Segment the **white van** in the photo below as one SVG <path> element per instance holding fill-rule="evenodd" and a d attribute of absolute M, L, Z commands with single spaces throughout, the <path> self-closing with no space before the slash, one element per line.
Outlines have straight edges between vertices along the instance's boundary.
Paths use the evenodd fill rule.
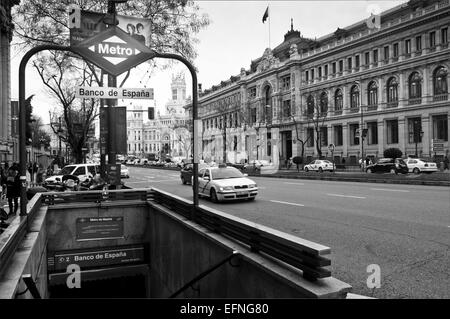
<path fill-rule="evenodd" d="M 92 164 L 70 164 L 72 165 L 67 165 L 62 168 L 57 174 L 58 175 L 53 175 L 44 180 L 47 183 L 55 183 L 58 177 L 61 182 L 63 175 L 74 175 L 78 177 L 81 182 L 85 181 L 88 177 L 92 178 L 98 173 L 100 173 L 100 165 Z"/>

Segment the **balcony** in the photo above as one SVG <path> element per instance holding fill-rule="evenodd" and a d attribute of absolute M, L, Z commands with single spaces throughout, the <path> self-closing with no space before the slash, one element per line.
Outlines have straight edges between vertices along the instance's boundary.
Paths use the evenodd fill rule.
<path fill-rule="evenodd" d="M 406 53 L 405 55 L 405 59 L 407 59 L 411 57 L 411 53 Z"/>
<path fill-rule="evenodd" d="M 398 55 L 397 57 L 393 57 L 392 60 L 392 62 L 397 62 L 399 59 Z"/>
<path fill-rule="evenodd" d="M 429 48 L 429 52 L 432 53 L 430 52 L 435 52 L 436 50 L 436 46 L 433 46 Z"/>
<path fill-rule="evenodd" d="M 445 94 L 438 94 L 433 96 L 433 101 L 436 102 L 443 101 L 447 101 L 448 99 L 448 93 L 443 93 Z"/>
<path fill-rule="evenodd" d="M 390 102 L 387 102 L 387 108 L 393 108 L 398 107 L 398 101 L 394 101 Z"/>
<path fill-rule="evenodd" d="M 359 112 L 359 107 L 351 107 L 349 110 L 350 113 L 355 113 Z"/>
<path fill-rule="evenodd" d="M 338 109 L 340 110 L 334 110 L 334 115 L 342 115 L 343 112 L 342 109 Z"/>
<path fill-rule="evenodd" d="M 442 43 L 441 45 L 441 49 L 445 49 L 449 47 L 449 43 L 448 42 L 446 43 Z"/>
<path fill-rule="evenodd" d="M 418 98 L 412 98 L 408 100 L 408 105 L 414 105 L 421 104 L 422 102 L 422 98 L 420 97 Z"/>
<path fill-rule="evenodd" d="M 374 105 L 368 105 L 367 107 L 367 111 L 374 111 L 378 109 L 378 105 L 376 104 L 372 104 Z"/>

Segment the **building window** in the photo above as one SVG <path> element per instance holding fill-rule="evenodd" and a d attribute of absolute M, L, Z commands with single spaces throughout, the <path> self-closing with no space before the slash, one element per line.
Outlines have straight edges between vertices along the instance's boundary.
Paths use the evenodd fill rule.
<path fill-rule="evenodd" d="M 339 63 L 339 72 L 343 72 L 343 60 L 340 60 Z"/>
<path fill-rule="evenodd" d="M 234 125 L 237 129 L 239 123 L 238 122 L 238 114 L 236 111 L 234 118 Z"/>
<path fill-rule="evenodd" d="M 214 128 L 217 128 L 218 126 L 217 118 L 214 118 Z"/>
<path fill-rule="evenodd" d="M 421 126 L 421 117 L 417 117 L 413 118 L 409 118 L 408 121 L 408 142 L 411 144 L 416 143 L 420 143 L 421 141 L 420 133 L 422 129 Z"/>
<path fill-rule="evenodd" d="M 307 128 L 307 147 L 313 147 L 314 145 L 314 128 Z"/>
<path fill-rule="evenodd" d="M 378 89 L 377 85 L 375 81 L 373 81 L 369 83 L 368 90 L 368 106 L 374 106 L 378 105 Z"/>
<path fill-rule="evenodd" d="M 321 127 L 320 130 L 320 140 L 321 146 L 328 146 L 328 128 L 326 127 Z"/>
<path fill-rule="evenodd" d="M 434 74 L 433 81 L 433 89 L 434 95 L 446 94 L 447 92 L 447 77 L 448 73 L 446 69 L 445 68 L 441 66 L 441 67 L 437 68 Z"/>
<path fill-rule="evenodd" d="M 282 90 L 286 91 L 290 90 L 290 76 L 286 76 L 282 78 Z"/>
<path fill-rule="evenodd" d="M 377 124 L 377 123 L 378 122 L 368 122 L 367 125 L 368 130 L 367 131 L 367 143 L 370 145 L 378 144 Z"/>
<path fill-rule="evenodd" d="M 313 116 L 314 112 L 315 105 L 314 98 L 312 95 L 309 95 L 307 99 L 307 116 L 309 117 Z"/>
<path fill-rule="evenodd" d="M 320 98 L 320 111 L 322 115 L 325 115 L 327 113 L 328 109 L 328 96 L 326 92 L 322 92 Z"/>
<path fill-rule="evenodd" d="M 338 125 L 334 126 L 334 142 L 335 146 L 342 146 L 343 144 L 343 129 L 342 125 Z"/>
<path fill-rule="evenodd" d="M 172 89 L 172 100 L 177 100 L 177 89 Z"/>
<path fill-rule="evenodd" d="M 396 58 L 399 56 L 399 44 L 397 43 L 396 42 L 393 46 L 393 57 Z"/>
<path fill-rule="evenodd" d="M 360 124 L 350 124 L 349 127 L 350 141 L 350 145 L 359 145 L 358 131 L 359 125 Z"/>
<path fill-rule="evenodd" d="M 384 59 L 387 60 L 389 59 L 389 46 L 385 46 L 384 49 Z"/>
<path fill-rule="evenodd" d="M 282 113 L 284 118 L 289 118 L 291 115 L 291 100 L 284 100 L 283 103 L 282 109 L 283 113 Z"/>
<path fill-rule="evenodd" d="M 433 116 L 433 139 L 439 139 L 444 141 L 448 141 L 448 116 L 446 115 L 441 115 L 437 116 Z"/>
<path fill-rule="evenodd" d="M 344 109 L 343 108 L 343 95 L 341 90 L 339 89 L 337 89 L 335 93 L 334 101 L 335 103 L 335 109 L 336 111 Z"/>
<path fill-rule="evenodd" d="M 445 29 L 441 29 L 441 44 L 447 44 L 448 42 L 448 28 L 443 28 Z"/>
<path fill-rule="evenodd" d="M 333 62 L 332 65 L 332 73 L 335 74 L 336 72 L 336 62 Z"/>
<path fill-rule="evenodd" d="M 250 120 L 252 126 L 255 122 L 256 124 L 256 108 L 251 108 L 250 111 Z"/>
<path fill-rule="evenodd" d="M 398 120 L 388 120 L 386 121 L 387 137 L 387 144 L 397 144 L 398 142 Z"/>
<path fill-rule="evenodd" d="M 388 80 L 387 91 L 387 102 L 390 103 L 394 102 L 398 102 L 398 84 L 395 78 L 393 77 Z"/>
<path fill-rule="evenodd" d="M 314 82 L 315 76 L 314 77 L 315 72 L 314 74 L 314 69 L 311 69 L 311 78 Z"/>
<path fill-rule="evenodd" d="M 271 132 L 267 132 L 267 156 L 271 156 Z"/>
<path fill-rule="evenodd" d="M 256 87 L 253 87 L 248 90 L 249 99 L 253 99 L 256 98 Z"/>
<path fill-rule="evenodd" d="M 324 68 L 324 76 L 327 77 L 328 75 L 328 65 L 325 65 Z"/>
<path fill-rule="evenodd" d="M 357 55 L 355 57 L 355 67 L 358 68 L 359 68 L 360 64 L 360 57 L 361 56 Z"/>
<path fill-rule="evenodd" d="M 411 41 L 412 40 L 409 39 L 405 40 L 405 52 L 406 54 L 410 54 L 411 52 Z"/>
<path fill-rule="evenodd" d="M 350 104 L 351 108 L 355 108 L 359 107 L 360 102 L 359 97 L 359 89 L 357 85 L 353 85 L 350 91 Z"/>
<path fill-rule="evenodd" d="M 352 59 L 350 56 L 347 60 L 348 70 L 351 70 L 352 68 Z"/>
<path fill-rule="evenodd" d="M 318 67 L 318 75 L 320 79 L 322 76 L 322 68 L 320 67 Z"/>
<path fill-rule="evenodd" d="M 421 96 L 421 78 L 418 72 L 414 72 L 410 75 L 409 82 L 409 98 L 411 99 L 416 98 L 420 98 Z"/>
<path fill-rule="evenodd" d="M 305 71 L 305 79 L 307 83 L 309 80 L 309 71 Z"/>
<path fill-rule="evenodd" d="M 376 63 L 378 62 L 378 50 L 376 49 L 374 50 L 373 51 L 373 62 Z"/>
<path fill-rule="evenodd" d="M 429 47 L 431 48 L 435 47 L 436 43 L 436 34 L 434 31 L 429 33 Z"/>
<path fill-rule="evenodd" d="M 367 52 L 365 54 L 365 65 L 369 65 L 370 63 L 370 54 L 371 53 Z"/>
<path fill-rule="evenodd" d="M 416 39 L 416 51 L 421 51 L 422 49 L 422 36 L 417 36 Z"/>

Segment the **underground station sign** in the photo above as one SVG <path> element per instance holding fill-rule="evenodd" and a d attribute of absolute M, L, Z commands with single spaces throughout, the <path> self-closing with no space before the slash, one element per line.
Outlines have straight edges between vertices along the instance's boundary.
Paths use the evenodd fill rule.
<path fill-rule="evenodd" d="M 135 39 L 119 28 L 111 25 L 108 29 L 71 47 L 72 51 L 77 53 L 87 60 L 96 65 L 111 75 L 117 76 L 130 69 L 150 59 L 155 55 L 154 51 L 147 47 L 142 43 Z"/>

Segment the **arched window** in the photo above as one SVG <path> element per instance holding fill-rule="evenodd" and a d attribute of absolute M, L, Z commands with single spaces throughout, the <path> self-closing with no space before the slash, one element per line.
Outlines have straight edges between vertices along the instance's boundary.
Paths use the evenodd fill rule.
<path fill-rule="evenodd" d="M 409 99 L 420 98 L 422 94 L 421 89 L 421 78 L 418 72 L 414 72 L 410 75 L 409 82 Z"/>
<path fill-rule="evenodd" d="M 353 85 L 350 91 L 350 104 L 351 108 L 358 108 L 360 103 L 359 96 L 359 88 L 357 85 Z"/>
<path fill-rule="evenodd" d="M 343 108 L 343 95 L 341 89 L 337 89 L 335 92 L 334 100 L 335 102 L 335 110 L 342 110 Z"/>
<path fill-rule="evenodd" d="M 328 110 L 328 97 L 326 92 L 322 92 L 320 96 L 320 112 L 322 113 L 326 113 Z"/>
<path fill-rule="evenodd" d="M 312 116 L 314 114 L 314 110 L 315 106 L 314 97 L 311 95 L 309 95 L 307 99 L 307 116 Z"/>
<path fill-rule="evenodd" d="M 390 103 L 394 102 L 398 102 L 398 84 L 397 80 L 393 77 L 388 80 L 387 89 L 387 102 Z"/>
<path fill-rule="evenodd" d="M 375 81 L 373 81 L 369 83 L 368 88 L 368 105 L 370 106 L 374 106 L 378 105 L 378 87 Z"/>
<path fill-rule="evenodd" d="M 447 78 L 448 72 L 445 68 L 441 66 L 434 72 L 433 81 L 433 89 L 434 95 L 444 94 L 448 93 Z"/>

